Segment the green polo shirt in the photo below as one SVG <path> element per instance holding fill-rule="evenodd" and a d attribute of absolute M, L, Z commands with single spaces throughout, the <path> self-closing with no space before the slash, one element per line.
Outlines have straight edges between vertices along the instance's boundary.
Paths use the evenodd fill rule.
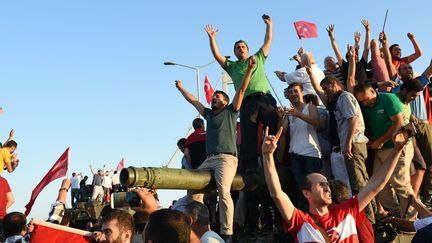
<path fill-rule="evenodd" d="M 250 82 L 245 92 L 244 97 L 248 96 L 255 93 L 260 92 L 267 94 L 270 94 L 270 86 L 265 71 L 264 66 L 266 58 L 261 48 L 254 56 L 255 56 L 257 63 L 256 68 L 253 70 Z M 248 66 L 248 58 L 244 61 L 233 61 L 226 59 L 224 70 L 228 73 L 233 81 L 234 86 L 237 91 L 242 82 L 247 70 Z"/>
<path fill-rule="evenodd" d="M 364 117 L 367 122 L 368 126 L 371 128 L 373 139 L 374 140 L 384 135 L 388 129 L 392 126 L 393 121 L 389 118 L 403 112 L 402 104 L 397 96 L 393 94 L 389 93 L 385 93 L 377 92 L 377 99 L 374 107 L 364 107 Z M 383 144 L 382 149 L 393 148 L 394 145 L 391 139 Z"/>

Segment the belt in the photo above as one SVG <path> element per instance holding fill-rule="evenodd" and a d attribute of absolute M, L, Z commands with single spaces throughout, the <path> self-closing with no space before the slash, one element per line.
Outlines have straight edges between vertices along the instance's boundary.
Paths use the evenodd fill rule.
<path fill-rule="evenodd" d="M 264 96 L 268 94 L 261 92 L 257 92 L 252 94 L 251 94 L 247 96 L 243 99 L 243 101 L 251 98 Z"/>
<path fill-rule="evenodd" d="M 332 148 L 332 152 L 338 153 L 342 151 L 341 150 L 340 146 L 335 146 Z"/>
<path fill-rule="evenodd" d="M 231 156 L 237 157 L 237 153 L 235 152 L 217 152 L 219 153 L 214 153 L 208 154 L 206 158 L 210 158 L 218 155 L 224 154 L 229 155 L 233 155 Z"/>

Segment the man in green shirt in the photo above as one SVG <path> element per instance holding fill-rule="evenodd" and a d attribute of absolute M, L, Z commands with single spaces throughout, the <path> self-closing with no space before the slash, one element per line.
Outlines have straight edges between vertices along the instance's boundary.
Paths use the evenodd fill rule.
<path fill-rule="evenodd" d="M 278 119 L 277 112 L 276 101 L 271 94 L 270 85 L 265 72 L 264 65 L 270 49 L 272 40 L 272 19 L 268 16 L 263 14 L 262 18 L 266 26 L 266 31 L 263 45 L 254 55 L 257 62 L 256 67 L 252 73 L 250 83 L 244 94 L 243 104 L 240 111 L 241 147 L 241 160 L 239 164 L 239 169 L 240 173 L 254 173 L 258 167 L 258 159 L 259 155 L 258 150 L 258 127 L 259 123 L 269 127 L 271 133 L 275 134 L 277 130 L 277 125 Z M 249 48 L 246 42 L 242 40 L 237 41 L 234 45 L 234 53 L 238 60 L 234 61 L 228 60 L 225 56 L 220 53 L 216 40 L 218 30 L 208 24 L 205 29 L 208 35 L 213 56 L 223 69 L 229 74 L 233 81 L 236 91 L 238 89 L 247 69 L 248 65 L 247 59 L 249 55 Z M 252 224 L 251 228 L 256 228 L 258 223 L 258 204 L 256 194 L 245 192 L 247 207 L 247 214 L 249 218 L 245 221 Z"/>
<path fill-rule="evenodd" d="M 404 118 L 402 105 L 398 97 L 394 94 L 378 92 L 366 83 L 355 86 L 354 93 L 359 102 L 363 105 L 363 112 L 366 125 L 371 129 L 372 134 L 371 141 L 368 145 L 370 148 L 375 150 L 375 153 L 373 173 L 375 173 L 386 163 L 386 159 L 393 149 L 394 145 L 391 139 L 392 135 L 404 125 Z M 400 216 L 409 219 L 415 218 L 416 214 L 411 210 L 409 216 L 406 213 L 408 202 L 407 197 L 414 192 L 410 183 L 410 176 L 409 172 L 410 166 L 413 156 L 413 150 L 412 143 L 408 143 L 404 148 L 391 178 L 384 189 L 377 195 L 377 199 L 385 209 L 394 212 L 398 212 Z M 399 203 L 394 197 L 395 194 L 399 197 Z"/>

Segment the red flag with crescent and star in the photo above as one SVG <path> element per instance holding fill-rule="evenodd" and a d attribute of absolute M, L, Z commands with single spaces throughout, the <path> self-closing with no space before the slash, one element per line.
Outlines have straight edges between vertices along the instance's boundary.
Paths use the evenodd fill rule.
<path fill-rule="evenodd" d="M 304 38 L 309 38 L 318 37 L 317 28 L 315 24 L 313 23 L 308 22 L 304 21 L 296 21 L 298 22 L 294 22 L 294 25 L 299 39 Z"/>
<path fill-rule="evenodd" d="M 207 103 L 210 104 L 211 102 L 214 91 L 208 79 L 208 78 L 207 74 L 205 77 L 204 86 L 204 90 Z"/>

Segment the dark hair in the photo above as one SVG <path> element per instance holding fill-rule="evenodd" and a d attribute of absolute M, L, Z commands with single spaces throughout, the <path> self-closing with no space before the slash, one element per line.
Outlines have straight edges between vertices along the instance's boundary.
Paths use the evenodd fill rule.
<path fill-rule="evenodd" d="M 13 140 L 11 140 L 7 142 L 3 147 L 17 147 L 17 143 Z"/>
<path fill-rule="evenodd" d="M 168 242 L 173 243 L 188 243 L 190 240 L 190 221 L 188 217 L 183 213 L 179 211 L 168 209 L 160 209 L 151 214 L 145 228 L 145 241 L 146 243 L 150 240 L 154 243 L 164 243 Z"/>
<path fill-rule="evenodd" d="M 399 44 L 393 44 L 389 47 L 390 53 L 394 47 L 399 46 Z"/>
<path fill-rule="evenodd" d="M 300 87 L 301 91 L 303 91 L 303 85 L 302 84 L 297 82 L 294 82 L 290 84 L 287 89 L 289 90 L 297 86 Z"/>
<path fill-rule="evenodd" d="M 7 214 L 3 220 L 3 231 L 5 238 L 15 235 L 19 235 L 22 231 L 26 229 L 26 218 L 24 214 L 19 212 L 12 212 Z"/>
<path fill-rule="evenodd" d="M 313 105 L 318 106 L 319 106 L 319 104 L 318 97 L 314 94 L 307 94 L 303 96 L 305 103 L 307 103 L 311 102 Z"/>
<path fill-rule="evenodd" d="M 339 86 L 341 85 L 340 81 L 333 75 L 329 75 L 327 76 L 320 81 L 320 85 L 326 85 L 328 84 L 335 83 L 339 84 Z"/>
<path fill-rule="evenodd" d="M 75 177 L 76 173 L 74 171 L 72 174 L 72 177 Z"/>
<path fill-rule="evenodd" d="M 177 145 L 177 146 L 184 145 L 186 142 L 186 138 L 182 138 L 178 140 Z"/>
<path fill-rule="evenodd" d="M 116 209 L 115 209 L 106 215 L 107 216 L 102 217 L 101 224 L 107 223 L 113 220 L 117 220 L 117 223 L 120 233 L 123 233 L 129 230 L 130 230 L 131 234 L 130 239 L 134 238 L 133 237 L 134 231 L 134 222 L 132 216 L 127 212 L 122 210 Z"/>
<path fill-rule="evenodd" d="M 234 47 L 234 52 L 235 50 L 235 49 L 237 45 L 237 44 L 242 43 L 244 43 L 246 46 L 249 51 L 249 49 L 248 44 L 243 40 L 239 40 L 235 42 Z"/>
<path fill-rule="evenodd" d="M 330 181 L 329 182 L 329 188 L 330 186 L 332 200 L 333 200 L 335 204 L 339 204 L 349 199 L 349 189 L 347 185 L 343 182 L 339 180 L 332 180 Z"/>
<path fill-rule="evenodd" d="M 191 220 L 201 226 L 205 226 L 209 224 L 210 222 L 208 207 L 201 203 L 196 201 L 193 201 L 188 204 L 185 207 L 184 213 L 193 219 Z"/>
<path fill-rule="evenodd" d="M 134 221 L 135 225 L 135 231 L 142 233 L 148 220 L 149 216 L 149 214 L 145 212 L 141 211 L 137 211 L 133 216 Z"/>
<path fill-rule="evenodd" d="M 407 92 L 416 91 L 414 92 L 419 92 L 423 90 L 423 86 L 421 84 L 419 79 L 417 78 L 415 78 L 410 80 L 404 81 L 404 82 L 401 86 L 400 90 L 406 90 Z"/>
<path fill-rule="evenodd" d="M 196 129 L 203 128 L 204 126 L 204 120 L 200 118 L 195 118 L 192 123 L 193 128 Z"/>
<path fill-rule="evenodd" d="M 213 93 L 214 94 L 212 95 L 221 94 L 227 102 L 228 104 L 230 101 L 229 97 L 225 92 L 218 90 L 217 90 Z"/>
<path fill-rule="evenodd" d="M 354 89 L 354 94 L 360 93 L 364 93 L 367 90 L 371 88 L 373 88 L 370 83 L 371 82 L 363 82 L 365 83 L 360 83 L 355 86 Z"/>

